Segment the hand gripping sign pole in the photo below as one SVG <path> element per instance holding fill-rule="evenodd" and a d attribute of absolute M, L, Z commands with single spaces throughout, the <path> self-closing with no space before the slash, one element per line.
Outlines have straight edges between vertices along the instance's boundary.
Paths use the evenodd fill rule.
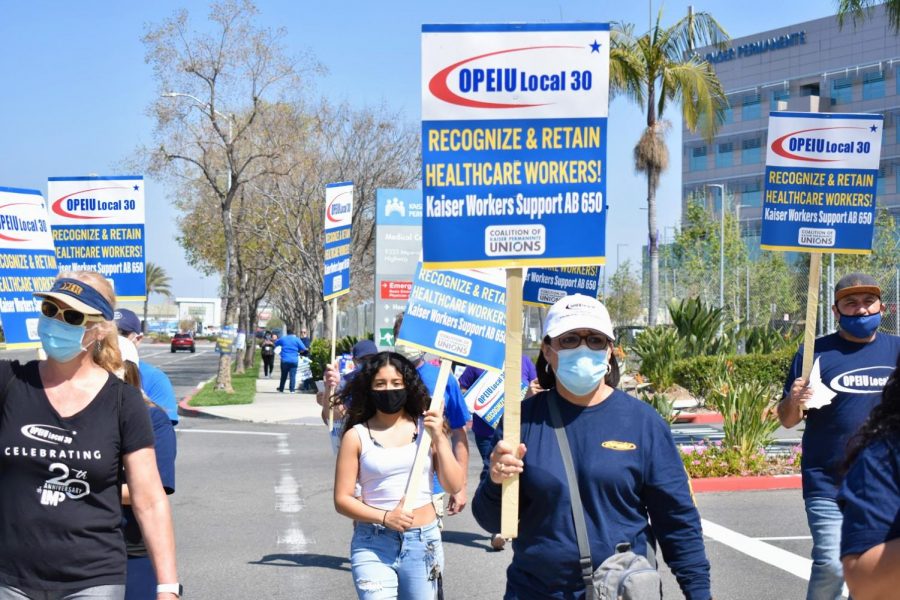
<path fill-rule="evenodd" d="M 520 442 L 521 398 L 520 384 L 521 374 L 523 304 L 522 299 L 523 277 L 521 268 L 511 268 L 506 270 L 507 307 L 506 316 L 506 341 L 504 395 L 504 416 L 503 439 L 516 453 Z M 517 537 L 518 529 L 519 485 L 519 475 L 503 480 L 502 489 L 501 520 L 501 535 L 508 539 Z"/>

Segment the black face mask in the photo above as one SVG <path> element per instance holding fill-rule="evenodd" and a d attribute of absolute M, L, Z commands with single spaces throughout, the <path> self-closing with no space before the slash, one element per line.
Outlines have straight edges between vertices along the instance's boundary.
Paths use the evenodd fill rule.
<path fill-rule="evenodd" d="M 407 402 L 406 389 L 402 388 L 401 389 L 383 390 L 372 390 L 375 405 L 378 410 L 387 414 L 394 414 L 402 410 Z"/>

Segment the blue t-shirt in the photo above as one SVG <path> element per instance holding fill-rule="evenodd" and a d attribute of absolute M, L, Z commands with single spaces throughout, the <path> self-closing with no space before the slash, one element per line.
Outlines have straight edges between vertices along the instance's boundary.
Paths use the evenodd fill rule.
<path fill-rule="evenodd" d="M 298 363 L 300 353 L 307 349 L 301 340 L 296 335 L 290 334 L 276 340 L 275 347 L 281 347 L 281 362 L 286 363 Z"/>
<path fill-rule="evenodd" d="M 463 429 L 471 417 L 462 395 L 458 380 L 450 373 L 445 390 L 444 405 L 444 414 L 449 424 L 451 429 Z M 426 361 L 417 366 L 418 374 L 430 393 L 433 394 L 440 368 Z M 444 492 L 436 473 L 433 480 L 433 493 L 438 494 Z"/>
<path fill-rule="evenodd" d="M 177 409 L 177 401 L 171 381 L 165 373 L 157 367 L 144 361 L 140 361 L 138 365 L 141 377 L 141 385 L 143 390 L 150 400 L 162 408 L 166 413 L 172 424 L 177 424 L 179 420 Z"/>
<path fill-rule="evenodd" d="M 645 554 L 651 531 L 660 544 L 664 558 L 675 575 L 687 600 L 710 600 L 709 564 L 705 554 L 699 514 L 694 504 L 683 464 L 667 425 L 651 406 L 617 389 L 601 404 L 581 408 L 562 399 L 553 389 L 524 400 L 521 407 L 521 441 L 526 445 L 525 466 L 520 479 L 518 536 L 513 542 L 514 555 L 507 572 L 507 596 L 523 600 L 584 598 L 584 590 L 566 472 L 547 406 L 547 396 L 553 393 L 560 408 L 580 488 L 594 569 L 615 552 L 616 544 L 630 542 L 636 553 Z M 485 477 L 473 498 L 473 514 L 481 527 L 490 532 L 500 531 L 501 486 Z"/>
<path fill-rule="evenodd" d="M 817 339 L 814 346 L 814 356 L 819 359 L 821 376 L 824 384 L 837 394 L 829 405 L 808 411 L 802 441 L 802 456 L 801 467 L 804 498 L 820 497 L 836 499 L 840 481 L 839 468 L 846 455 L 848 442 L 868 417 L 870 412 L 881 400 L 881 393 L 885 383 L 895 368 L 900 350 L 900 338 L 879 332 L 871 343 L 859 343 L 848 341 L 836 333 Z M 794 358 L 785 383 L 784 394 L 789 396 L 791 384 L 801 374 L 803 345 Z"/>
<path fill-rule="evenodd" d="M 839 501 L 843 515 L 840 555 L 861 554 L 875 546 L 900 537 L 900 438 L 880 439 L 869 444 L 859 455 L 847 474 L 840 491 Z"/>

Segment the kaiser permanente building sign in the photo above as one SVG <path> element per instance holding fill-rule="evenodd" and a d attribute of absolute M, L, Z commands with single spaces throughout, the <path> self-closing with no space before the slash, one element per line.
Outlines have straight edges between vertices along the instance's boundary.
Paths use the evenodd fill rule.
<path fill-rule="evenodd" d="M 800 45 L 806 43 L 806 31 L 799 31 L 743 44 L 720 51 L 708 53 L 704 57 L 709 63 L 714 64 L 747 57 Z"/>

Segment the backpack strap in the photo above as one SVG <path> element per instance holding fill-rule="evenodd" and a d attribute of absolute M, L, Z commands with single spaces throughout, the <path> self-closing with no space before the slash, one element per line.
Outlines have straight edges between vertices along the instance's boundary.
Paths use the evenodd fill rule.
<path fill-rule="evenodd" d="M 567 477 L 573 517 L 580 557 L 579 561 L 583 581 L 585 586 L 587 599 L 594 598 L 595 594 L 593 583 L 593 566 L 582 502 L 571 451 L 554 392 L 548 394 L 547 400 L 551 421 L 556 435 Z"/>

